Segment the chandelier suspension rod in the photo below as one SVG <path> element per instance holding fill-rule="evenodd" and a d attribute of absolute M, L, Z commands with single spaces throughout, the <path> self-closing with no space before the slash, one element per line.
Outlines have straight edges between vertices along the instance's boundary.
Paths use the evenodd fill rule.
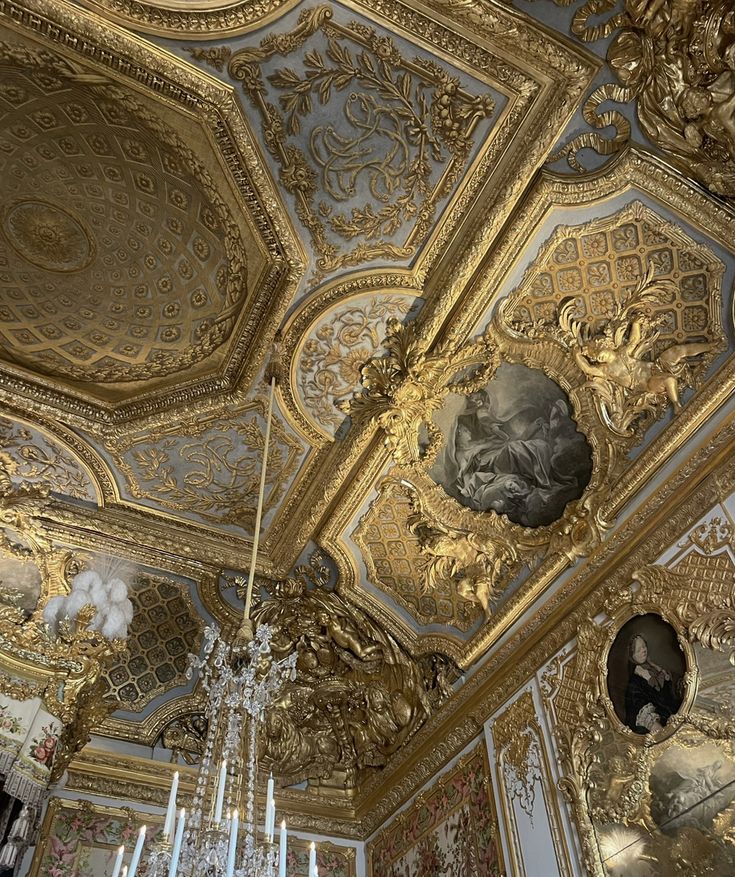
<path fill-rule="evenodd" d="M 246 624 L 250 616 L 253 589 L 260 535 L 262 512 L 264 500 L 267 464 L 269 449 L 273 405 L 276 380 L 275 372 L 271 375 L 269 400 L 264 443 L 264 448 L 258 499 L 255 522 L 253 543 L 246 595 L 243 624 Z"/>

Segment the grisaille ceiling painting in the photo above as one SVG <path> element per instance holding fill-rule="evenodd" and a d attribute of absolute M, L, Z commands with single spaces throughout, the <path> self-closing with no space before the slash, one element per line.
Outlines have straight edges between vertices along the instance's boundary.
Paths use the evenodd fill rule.
<path fill-rule="evenodd" d="M 240 577 L 249 564 L 264 443 L 269 376 L 277 377 L 257 580 L 262 594 L 255 614 L 283 626 L 282 650 L 302 649 L 295 689 L 268 727 L 267 759 L 292 783 L 307 781 L 314 794 L 378 795 L 380 779 L 451 694 L 453 685 L 566 574 L 595 552 L 726 399 L 733 340 L 735 150 L 733 37 L 724 5 L 690 4 L 672 33 L 667 3 L 621 11 L 610 3 L 378 0 L 370 2 L 130 2 L 126 0 L 4 0 L 0 16 L 0 493 L 25 488 L 50 530 L 49 542 L 31 548 L 58 558 L 113 543 L 142 569 L 133 599 L 147 614 L 133 630 L 131 659 L 107 671 L 122 706 L 101 728 L 109 736 L 196 749 L 202 719 L 199 693 L 183 676 L 183 655 L 197 644 L 207 619 L 234 625 L 241 607 Z M 365 721 L 334 724 L 347 701 Z"/>

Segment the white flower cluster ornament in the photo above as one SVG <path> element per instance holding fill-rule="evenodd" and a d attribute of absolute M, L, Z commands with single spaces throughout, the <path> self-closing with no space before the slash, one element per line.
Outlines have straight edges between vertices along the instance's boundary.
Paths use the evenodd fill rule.
<path fill-rule="evenodd" d="M 72 580 L 71 591 L 68 595 L 52 597 L 44 607 L 43 618 L 53 636 L 58 634 L 60 623 L 67 622 L 73 625 L 83 606 L 94 606 L 95 614 L 88 626 L 89 631 L 95 631 L 108 640 L 125 640 L 133 617 L 133 606 L 128 596 L 128 585 L 122 577 L 129 575 L 130 567 L 112 558 L 99 558 L 94 568 L 80 572 Z"/>

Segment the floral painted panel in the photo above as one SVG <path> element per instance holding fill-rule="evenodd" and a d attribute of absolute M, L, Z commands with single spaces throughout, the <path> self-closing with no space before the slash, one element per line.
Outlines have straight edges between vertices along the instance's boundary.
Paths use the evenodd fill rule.
<path fill-rule="evenodd" d="M 31 868 L 31 877 L 110 877 L 118 847 L 124 844 L 126 848 L 125 863 L 129 862 L 135 843 L 139 825 L 135 818 L 129 818 L 126 812 L 107 808 L 95 808 L 87 802 L 78 803 L 51 799 Z M 149 826 L 148 838 L 152 844 L 161 830 L 157 824 L 153 829 Z M 146 877 L 146 868 L 142 862 L 137 877 Z"/>
<path fill-rule="evenodd" d="M 63 727 L 58 719 L 45 710 L 39 696 L 20 701 L 0 694 L 0 774 L 4 777 L 3 786 L 5 792 L 26 803 L 37 805 L 45 795 L 49 781 L 58 739 Z"/>
<path fill-rule="evenodd" d="M 44 823 L 39 844 L 35 853 L 30 877 L 110 877 L 118 847 L 122 844 L 126 847 L 125 863 L 129 862 L 141 822 L 131 810 L 131 819 L 125 811 L 93 806 L 89 803 L 52 799 Z M 317 844 L 317 862 L 320 877 L 355 877 L 355 849 L 326 843 Z M 309 846 L 305 840 L 293 839 L 289 844 L 287 866 L 288 877 L 308 877 Z M 160 823 L 147 833 L 151 846 L 160 832 Z M 137 873 L 138 877 L 146 877 L 146 861 L 142 861 Z"/>
<path fill-rule="evenodd" d="M 356 852 L 354 848 L 337 846 L 329 843 L 319 843 L 317 847 L 317 864 L 319 877 L 355 877 L 355 864 Z M 309 851 L 309 846 L 306 842 L 299 840 L 294 840 L 289 843 L 287 858 L 287 874 L 291 877 L 309 877 L 308 867 Z"/>
<path fill-rule="evenodd" d="M 491 794 L 486 753 L 482 742 L 450 771 L 439 779 L 429 791 L 419 796 L 408 810 L 401 814 L 369 844 L 368 853 L 371 877 L 502 877 L 497 824 Z"/>

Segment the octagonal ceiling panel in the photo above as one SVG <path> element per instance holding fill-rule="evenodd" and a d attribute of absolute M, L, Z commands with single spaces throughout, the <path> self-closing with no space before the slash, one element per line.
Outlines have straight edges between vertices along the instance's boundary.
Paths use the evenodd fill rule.
<path fill-rule="evenodd" d="M 284 253 L 252 191 L 244 163 L 239 161 L 239 190 L 218 159 L 211 119 L 191 112 L 192 100 L 185 100 L 186 112 L 45 49 L 2 30 L 0 48 L 0 193 L 0 358 L 15 374 L 99 403 L 126 402 L 206 378 L 222 382 L 228 372 L 238 372 L 254 350 L 248 348 L 263 310 L 286 307 Z"/>

